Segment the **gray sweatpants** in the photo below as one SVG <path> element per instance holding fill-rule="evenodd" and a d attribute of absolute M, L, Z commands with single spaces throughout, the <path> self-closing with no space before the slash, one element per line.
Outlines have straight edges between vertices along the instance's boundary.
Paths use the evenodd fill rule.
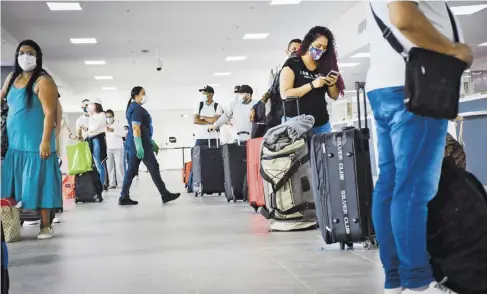
<path fill-rule="evenodd" d="M 112 187 L 121 186 L 123 182 L 124 174 L 123 159 L 124 161 L 124 149 L 108 149 L 107 152 L 107 165 L 109 182 L 109 186 Z"/>

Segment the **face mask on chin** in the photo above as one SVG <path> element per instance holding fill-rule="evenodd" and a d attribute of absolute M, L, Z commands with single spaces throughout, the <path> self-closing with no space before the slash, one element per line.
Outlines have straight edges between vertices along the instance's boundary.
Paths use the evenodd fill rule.
<path fill-rule="evenodd" d="M 32 71 L 36 68 L 37 64 L 37 58 L 34 56 L 29 55 L 25 54 L 21 54 L 23 55 L 18 56 L 17 60 L 19 65 L 22 69 L 24 72 L 28 72 Z"/>
<path fill-rule="evenodd" d="M 309 50 L 310 56 L 311 56 L 313 60 L 318 61 L 323 55 L 326 51 L 321 49 L 316 48 L 312 46 L 311 46 Z"/>

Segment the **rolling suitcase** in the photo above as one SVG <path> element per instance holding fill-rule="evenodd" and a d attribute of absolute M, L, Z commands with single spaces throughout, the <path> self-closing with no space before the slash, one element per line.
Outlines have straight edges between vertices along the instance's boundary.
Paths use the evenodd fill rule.
<path fill-rule="evenodd" d="M 313 175 L 313 192 L 315 200 L 318 220 L 322 236 L 327 244 L 340 243 L 342 250 L 346 245 L 353 248 L 353 243 L 362 242 L 366 249 L 376 245 L 372 221 L 372 197 L 373 185 L 370 156 L 369 143 L 370 136 L 367 121 L 366 97 L 364 88 L 365 83 L 356 82 L 358 110 L 358 129 L 354 127 L 346 127 L 341 131 L 313 136 L 311 144 L 311 159 Z M 364 94 L 365 127 L 362 128 L 360 109 L 360 89 Z"/>
<path fill-rule="evenodd" d="M 182 173 L 182 180 L 185 185 L 187 185 L 189 181 L 190 174 L 192 167 L 192 163 L 191 161 L 189 162 L 184 163 L 184 165 Z"/>
<path fill-rule="evenodd" d="M 263 139 L 264 138 L 256 138 L 247 141 L 246 151 L 247 155 L 247 193 L 249 204 L 257 213 L 259 207 L 264 207 L 265 204 L 263 179 L 260 175 L 260 157 Z"/>
<path fill-rule="evenodd" d="M 238 132 L 239 139 L 236 144 L 225 144 L 222 148 L 222 155 L 224 171 L 224 176 L 225 194 L 228 202 L 232 201 L 237 202 L 237 200 L 245 200 L 243 188 L 246 172 L 246 145 L 245 141 L 240 141 L 240 135 L 245 134 L 248 138 L 249 134 L 248 132 Z"/>
<path fill-rule="evenodd" d="M 92 171 L 81 174 L 75 176 L 75 203 L 83 202 L 103 202 L 102 194 L 104 189 L 103 185 L 100 181 L 100 176 L 95 166 Z"/>
<path fill-rule="evenodd" d="M 193 181 L 193 190 L 196 197 L 201 196 L 204 194 L 210 194 L 217 193 L 220 195 L 225 192 L 224 181 L 224 170 L 221 149 L 218 142 L 219 140 L 219 131 L 216 131 L 217 135 L 217 145 L 211 148 L 210 132 L 208 135 L 208 146 L 196 146 L 192 148 Z"/>

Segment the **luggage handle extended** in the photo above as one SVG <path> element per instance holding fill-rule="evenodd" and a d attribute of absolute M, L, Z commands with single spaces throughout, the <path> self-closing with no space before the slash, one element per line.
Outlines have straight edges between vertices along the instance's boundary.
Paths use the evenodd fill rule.
<path fill-rule="evenodd" d="M 365 82 L 357 82 L 359 81 L 355 82 L 355 86 L 357 97 L 357 105 L 358 121 L 359 129 L 362 129 L 361 119 L 361 115 L 360 96 L 360 91 L 361 89 L 364 95 L 364 115 L 365 129 L 368 129 L 368 123 L 367 118 L 368 120 L 367 113 L 367 99 L 365 89 Z"/>
<path fill-rule="evenodd" d="M 216 133 L 216 148 L 219 148 L 220 132 L 220 130 L 218 129 L 213 130 L 215 131 L 210 131 L 210 129 L 208 129 L 208 148 L 211 148 L 211 133 L 214 132 Z"/>
<path fill-rule="evenodd" d="M 243 132 L 238 132 L 237 135 L 238 136 L 237 140 L 237 144 L 240 146 L 241 146 L 241 142 L 242 142 L 247 141 L 249 139 L 250 135 L 250 133 L 245 131 L 241 131 Z M 245 135 L 247 136 L 247 140 L 244 140 L 241 141 L 240 138 L 241 135 Z"/>
<path fill-rule="evenodd" d="M 283 115 L 285 123 L 287 121 L 286 110 L 285 111 L 286 107 L 285 107 L 286 102 L 291 101 L 295 101 L 296 103 L 297 111 L 297 115 L 300 116 L 300 110 L 299 101 L 300 97 L 296 96 L 288 96 L 290 97 L 283 98 L 282 101 Z"/>

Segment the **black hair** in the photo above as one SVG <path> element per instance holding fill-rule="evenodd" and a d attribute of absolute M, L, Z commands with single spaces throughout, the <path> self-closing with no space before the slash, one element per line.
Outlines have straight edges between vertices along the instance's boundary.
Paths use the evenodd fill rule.
<path fill-rule="evenodd" d="M 35 42 L 31 40 L 25 40 L 20 42 L 16 50 L 15 55 L 15 62 L 14 71 L 9 82 L 7 89 L 7 94 L 19 75 L 23 73 L 23 69 L 20 66 L 18 62 L 18 56 L 21 46 L 27 46 L 32 47 L 36 53 L 36 66 L 32 72 L 32 74 L 25 88 L 27 97 L 27 105 L 30 109 L 31 105 L 32 107 L 34 90 L 33 87 L 35 83 L 41 74 L 47 74 L 42 67 L 42 52 L 40 46 Z"/>
<path fill-rule="evenodd" d="M 123 127 L 126 128 L 128 130 L 130 128 L 128 127 L 130 126 L 126 125 Z"/>
<path fill-rule="evenodd" d="M 126 110 L 127 112 L 130 105 L 131 105 L 132 101 L 135 97 L 135 96 L 140 94 L 140 93 L 143 89 L 143 87 L 141 86 L 137 86 L 133 88 L 132 87 L 131 93 L 131 97 L 128 102 Z"/>
<path fill-rule="evenodd" d="M 289 43 L 287 48 L 289 49 L 289 47 L 290 47 L 292 43 L 297 43 L 301 44 L 302 43 L 301 39 L 292 39 Z"/>
<path fill-rule="evenodd" d="M 304 56 L 308 52 L 311 45 L 315 40 L 322 36 L 328 39 L 328 45 L 325 52 L 318 61 L 318 68 L 319 72 L 323 74 L 327 74 L 331 70 L 339 71 L 337 57 L 337 53 L 336 42 L 333 33 L 326 27 L 319 26 L 315 26 L 308 32 L 304 38 L 298 53 L 299 56 Z M 341 75 L 339 75 L 336 85 L 341 95 L 343 95 L 345 87 L 344 82 Z"/>
<path fill-rule="evenodd" d="M 84 99 L 84 101 L 83 99 L 81 103 L 88 102 L 89 102 L 89 99 Z"/>
<path fill-rule="evenodd" d="M 94 109 L 96 113 L 100 113 L 104 112 L 102 105 L 97 103 L 93 103 L 93 104 L 95 107 L 95 109 Z"/>
<path fill-rule="evenodd" d="M 114 114 L 113 110 L 109 109 L 104 112 L 107 114 L 112 114 L 110 115 L 114 116 Z"/>

